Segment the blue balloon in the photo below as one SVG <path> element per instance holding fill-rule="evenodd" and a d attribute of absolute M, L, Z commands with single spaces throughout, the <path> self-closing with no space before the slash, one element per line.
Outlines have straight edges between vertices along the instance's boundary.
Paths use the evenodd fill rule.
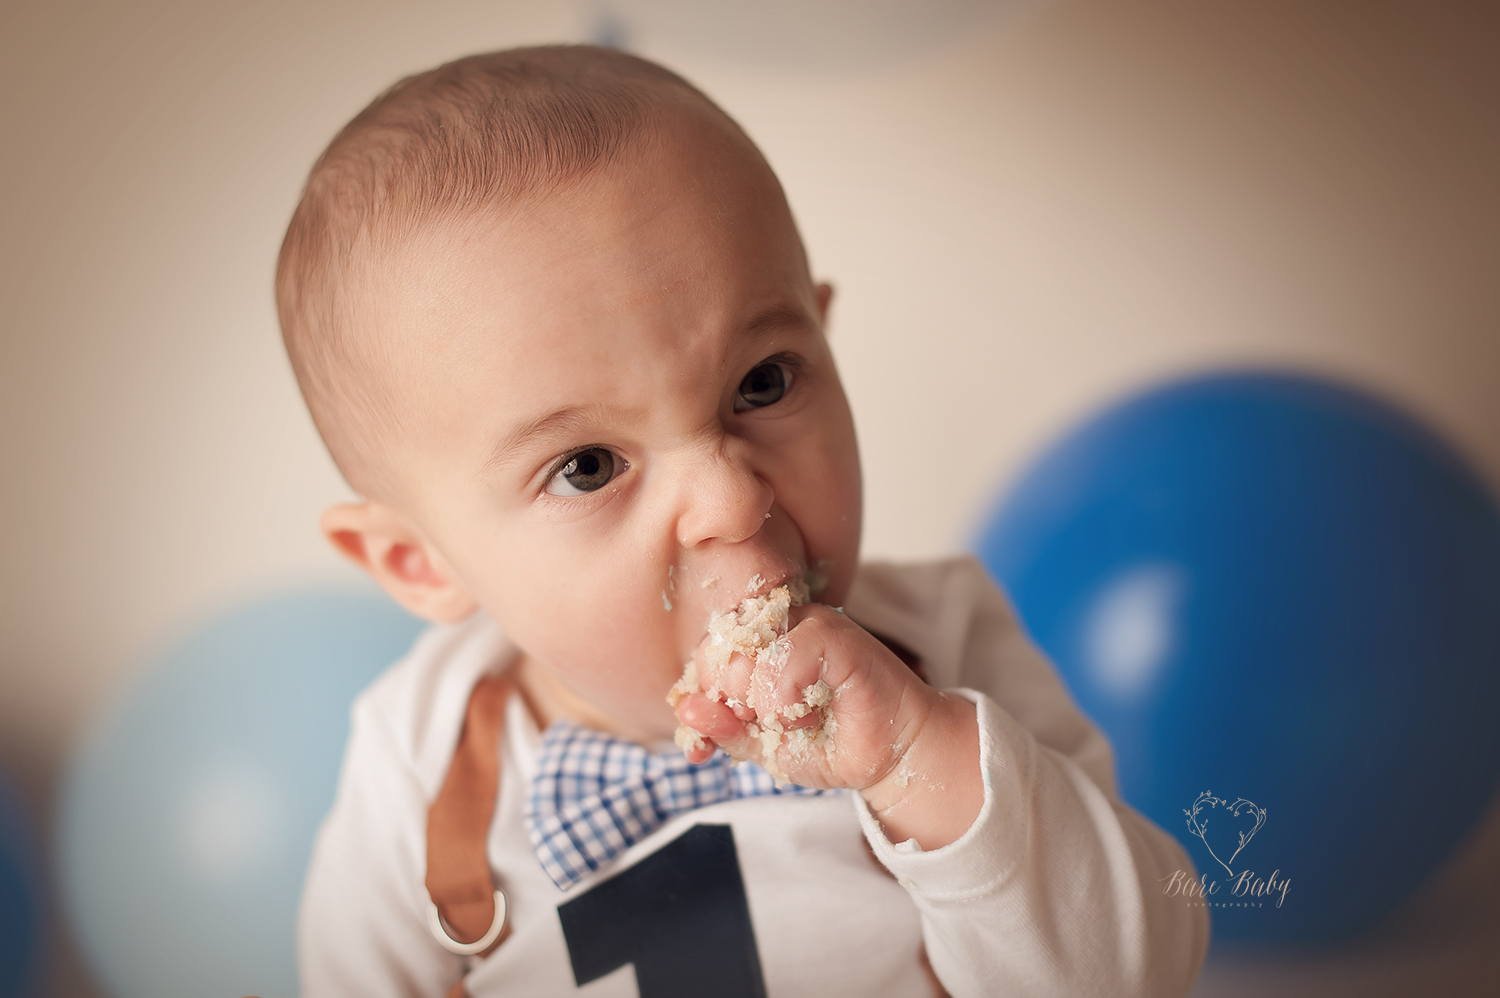
<path fill-rule="evenodd" d="M 60 819 L 60 861 L 65 905 L 86 957 L 111 994 L 123 998 L 296 993 L 295 914 L 315 832 L 333 800 L 353 697 L 408 648 L 422 624 L 384 599 L 373 595 L 322 591 L 282 596 L 230 614 L 200 629 L 175 646 L 116 703 L 79 751 L 65 784 Z"/>
<path fill-rule="evenodd" d="M 1059 666 L 1080 706 L 1115 744 L 1122 797 L 1181 840 L 1209 883 L 1215 943 L 1324 943 L 1367 929 L 1414 889 L 1474 826 L 1500 781 L 1500 514 L 1479 478 L 1443 444 L 1409 417 L 1363 394 L 1319 380 L 1270 372 L 1204 376 L 1162 387 L 1110 408 L 1067 436 L 1021 477 L 979 540 L 977 552 L 1012 596 L 1028 630 Z"/>
<path fill-rule="evenodd" d="M 8 786 L 0 780 L 0 998 L 15 998 L 38 994 L 40 990 L 46 941 L 41 867 L 35 834 L 25 809 Z"/>

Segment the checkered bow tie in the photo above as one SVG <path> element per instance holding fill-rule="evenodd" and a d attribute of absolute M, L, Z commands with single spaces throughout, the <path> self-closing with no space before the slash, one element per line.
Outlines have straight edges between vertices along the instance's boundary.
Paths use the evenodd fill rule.
<path fill-rule="evenodd" d="M 546 730 L 526 806 L 527 833 L 543 868 L 560 888 L 567 889 L 588 874 L 601 868 L 676 814 L 727 800 L 770 795 L 820 795 L 839 792 L 812 789 L 789 784 L 778 788 L 766 769 L 749 762 L 736 765 L 722 752 L 699 764 L 690 763 L 678 750 L 655 754 L 635 743 L 558 720 Z"/>

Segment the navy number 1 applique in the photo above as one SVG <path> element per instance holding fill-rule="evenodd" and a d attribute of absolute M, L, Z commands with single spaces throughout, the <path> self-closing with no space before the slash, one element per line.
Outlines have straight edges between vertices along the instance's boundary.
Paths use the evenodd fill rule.
<path fill-rule="evenodd" d="M 576 982 L 580 987 L 628 963 L 634 965 L 640 998 L 693 998 L 709 993 L 724 998 L 766 998 L 762 974 L 731 827 L 699 824 L 640 863 L 558 908 Z"/>

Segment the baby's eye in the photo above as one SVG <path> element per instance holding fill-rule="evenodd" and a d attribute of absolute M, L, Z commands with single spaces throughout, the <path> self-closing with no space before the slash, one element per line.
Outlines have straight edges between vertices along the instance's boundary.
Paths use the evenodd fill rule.
<path fill-rule="evenodd" d="M 613 479 L 619 471 L 623 471 L 624 462 L 608 450 L 598 447 L 591 447 L 572 454 L 547 483 L 546 492 L 556 496 L 577 496 L 596 491 Z"/>
<path fill-rule="evenodd" d="M 735 413 L 771 405 L 780 400 L 790 387 L 792 379 L 791 372 L 785 365 L 768 361 L 758 365 L 747 374 L 739 385 L 734 407 Z"/>

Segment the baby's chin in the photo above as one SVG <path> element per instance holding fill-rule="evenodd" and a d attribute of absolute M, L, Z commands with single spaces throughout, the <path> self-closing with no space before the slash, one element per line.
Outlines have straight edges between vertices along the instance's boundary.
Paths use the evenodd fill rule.
<path fill-rule="evenodd" d="M 681 672 L 680 664 L 672 676 L 663 681 L 654 680 L 648 685 L 632 686 L 630 690 L 612 691 L 613 695 L 599 698 L 604 702 L 595 703 L 597 712 L 593 717 L 576 719 L 591 727 L 617 734 L 645 744 L 672 741 L 678 724 L 675 713 L 667 703 L 667 692 Z"/>

